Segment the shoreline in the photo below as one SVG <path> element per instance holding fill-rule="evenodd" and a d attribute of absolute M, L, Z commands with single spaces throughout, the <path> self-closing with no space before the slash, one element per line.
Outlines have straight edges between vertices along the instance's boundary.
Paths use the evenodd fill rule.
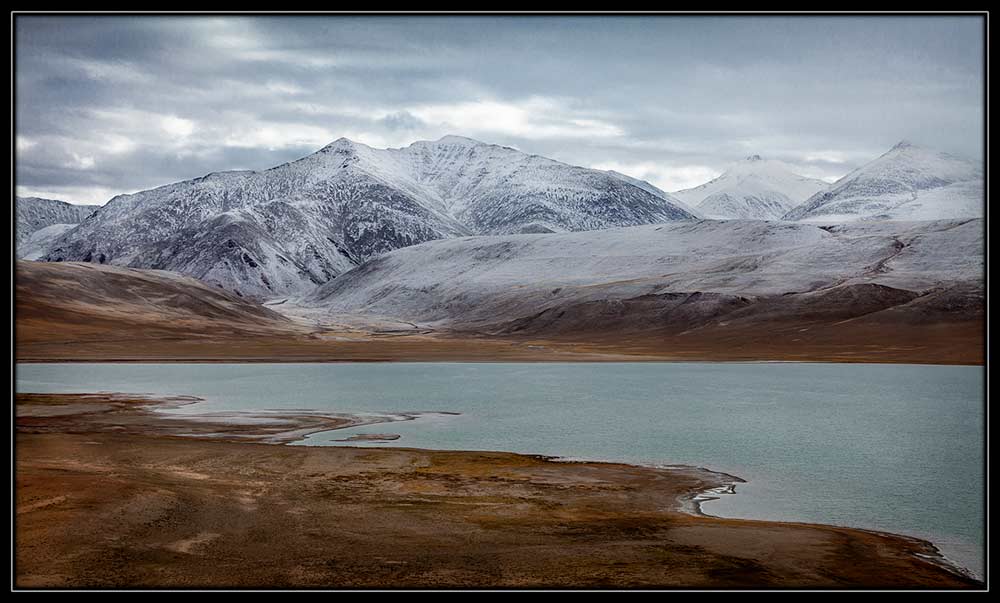
<path fill-rule="evenodd" d="M 762 359 L 710 359 L 664 358 L 648 356 L 620 357 L 606 359 L 584 358 L 553 358 L 538 360 L 516 358 L 506 359 L 454 359 L 432 360 L 408 359 L 366 359 L 350 358 L 340 359 L 318 358 L 290 358 L 283 356 L 252 359 L 237 358 L 127 358 L 45 359 L 41 358 L 15 359 L 15 364 L 352 364 L 541 364 L 636 363 L 703 364 L 853 364 L 935 366 L 985 367 L 984 363 L 903 360 L 851 359 L 782 360 Z"/>
<path fill-rule="evenodd" d="M 38 324 L 18 318 L 15 341 L 16 363 L 59 362 L 259 363 L 420 362 L 756 362 L 902 363 L 912 364 L 985 365 L 983 322 L 919 325 L 900 330 L 887 326 L 844 331 L 829 327 L 822 336 L 817 332 L 809 339 L 801 338 L 799 330 L 761 325 L 747 331 L 702 333 L 685 336 L 648 334 L 640 337 L 596 334 L 590 338 L 497 336 L 443 332 L 385 335 L 364 331 L 319 331 L 265 335 L 224 336 L 211 329 L 207 334 L 168 333 L 148 327 L 134 328 L 135 337 L 126 341 L 111 336 L 112 332 L 80 332 L 81 325 L 49 321 Z"/>
<path fill-rule="evenodd" d="M 934 542 L 922 538 L 901 533 L 839 524 L 828 524 L 802 521 L 792 522 L 777 520 L 749 519 L 749 521 L 774 521 L 778 523 L 791 524 L 806 526 L 834 526 L 868 533 L 879 536 L 886 536 L 907 539 L 915 546 L 924 548 L 926 552 L 914 554 L 938 565 L 948 571 L 978 581 L 984 580 L 971 570 L 948 558 Z M 738 519 L 721 515 L 715 515 L 704 511 L 703 504 L 719 499 L 721 495 L 736 495 L 735 487 L 737 483 L 747 483 L 745 479 L 737 478 L 738 482 L 705 490 L 695 495 L 691 502 L 691 508 L 687 512 L 701 516 L 722 519 Z M 710 472 L 713 470 L 703 469 Z"/>
<path fill-rule="evenodd" d="M 639 463 L 626 463 L 634 466 L 655 469 L 697 470 L 723 478 L 721 485 L 707 487 L 703 490 L 691 492 L 688 497 L 678 500 L 680 510 L 691 515 L 719 519 L 739 519 L 749 521 L 771 522 L 784 524 L 822 527 L 829 526 L 861 531 L 881 536 L 887 536 L 908 539 L 916 546 L 924 547 L 928 551 L 919 555 L 949 571 L 979 581 L 983 579 L 971 570 L 948 558 L 934 542 L 926 539 L 906 534 L 840 524 L 799 521 L 769 520 L 753 518 L 743 518 L 729 517 L 706 512 L 703 507 L 705 503 L 717 500 L 726 495 L 737 495 L 736 485 L 749 483 L 744 479 L 726 472 L 693 465 L 647 465 Z M 606 463 L 613 464 L 622 462 L 603 459 L 568 458 L 556 456 L 543 457 L 554 462 Z"/>
<path fill-rule="evenodd" d="M 696 537 L 700 547 L 706 546 L 724 556 L 718 558 L 711 555 L 712 563 L 720 563 L 738 551 L 732 551 L 729 537 L 718 536 L 718 530 L 733 529 L 734 533 L 761 532 L 745 545 L 752 549 L 760 546 L 758 539 L 776 538 L 774 546 L 797 548 L 797 540 L 788 536 L 776 537 L 775 532 L 801 533 L 807 541 L 819 539 L 831 546 L 844 540 L 853 543 L 848 549 L 852 550 L 870 539 L 875 539 L 875 563 L 902 563 L 913 570 L 925 563 L 947 573 L 931 580 L 936 584 L 950 583 L 954 587 L 960 584 L 973 588 L 983 583 L 959 571 L 947 562 L 932 543 L 908 536 L 821 524 L 801 524 L 725 518 L 709 515 L 701 511 L 700 505 L 707 500 L 698 498 L 721 488 L 731 488 L 739 477 L 702 468 L 676 465 L 656 467 L 555 458 L 545 456 L 486 451 L 442 451 L 394 447 L 369 448 L 349 446 L 317 447 L 281 445 L 304 437 L 301 421 L 316 420 L 316 415 L 256 413 L 255 417 L 265 414 L 268 419 L 282 418 L 289 421 L 279 426 L 279 433 L 284 428 L 284 437 L 265 424 L 243 421 L 237 429 L 231 423 L 219 422 L 219 415 L 207 415 L 207 421 L 176 421 L 185 416 L 159 412 L 158 404 L 190 404 L 197 401 L 188 397 L 157 401 L 145 396 L 131 396 L 120 394 L 93 394 L 89 395 L 51 394 L 32 395 L 19 393 L 17 397 L 17 437 L 19 470 L 16 474 L 20 488 L 25 478 L 20 470 L 22 461 L 21 447 L 27 442 L 35 446 L 45 446 L 40 450 L 48 450 L 51 446 L 68 445 L 89 455 L 102 448 L 87 444 L 100 442 L 114 449 L 124 445 L 133 450 L 130 441 L 143 442 L 154 448 L 165 447 L 169 450 L 168 459 L 179 454 L 184 458 L 193 452 L 207 446 L 216 453 L 223 451 L 220 446 L 253 446 L 253 452 L 241 453 L 261 458 L 276 456 L 297 455 L 321 459 L 330 458 L 375 459 L 371 461 L 354 460 L 363 464 L 373 462 L 377 465 L 387 458 L 393 458 L 401 455 L 406 458 L 433 458 L 444 459 L 442 469 L 433 473 L 447 479 L 443 484 L 449 484 L 454 479 L 476 484 L 476 488 L 495 490 L 490 477 L 497 471 L 508 472 L 517 467 L 530 466 L 533 477 L 527 482 L 516 481 L 520 490 L 525 488 L 535 493 L 526 500 L 549 496 L 546 488 L 532 483 L 543 484 L 553 480 L 560 485 L 556 492 L 568 487 L 586 502 L 580 509 L 584 516 L 590 516 L 595 505 L 601 508 L 610 503 L 618 510 L 602 511 L 600 515 L 612 514 L 597 524 L 591 524 L 585 533 L 598 532 L 607 528 L 600 526 L 621 514 L 634 512 L 647 519 L 639 521 L 663 526 L 665 536 L 679 532 L 689 534 L 683 538 Z M 415 501 L 401 504 L 405 508 L 409 505 L 417 504 L 427 509 L 463 508 L 470 504 L 475 509 L 487 504 L 474 516 L 475 522 L 486 521 L 491 525 L 510 528 L 501 517 L 516 510 L 517 517 L 527 513 L 532 524 L 548 525 L 553 520 L 547 506 L 540 507 L 541 513 L 525 511 L 523 502 L 489 503 L 481 501 L 481 496 L 467 497 L 462 491 L 472 486 L 466 486 L 457 490 L 452 486 L 445 485 L 435 496 L 425 502 L 415 502 L 423 499 L 421 495 L 403 497 Z M 48 508 L 46 500 L 66 499 L 67 492 L 61 491 L 57 496 L 23 505 L 18 501 L 18 522 L 35 513 L 32 506 L 45 503 L 36 509 Z M 738 572 L 756 575 L 761 571 L 768 581 L 775 578 L 762 568 L 774 562 L 766 556 L 755 561 Z M 346 419 L 344 415 L 325 415 L 323 419 L 330 422 L 317 427 L 324 427 L 323 432 L 359 424 Z M 387 479 L 392 483 L 401 478 L 398 467 L 393 465 L 370 474 L 377 485 Z M 664 510 L 655 493 L 664 486 L 673 494 L 671 509 Z M 196 467 L 177 470 L 181 476 L 196 476 L 194 484 L 204 484 L 201 468 Z M 637 480 L 648 485 L 637 490 L 629 489 L 621 491 L 614 484 L 623 479 L 622 485 Z M 56 465 L 68 463 L 67 469 L 72 470 L 79 461 L 73 455 L 60 462 L 61 456 L 56 456 Z M 645 575 L 658 570 L 655 564 L 648 567 L 644 565 L 628 570 Z M 293 533 L 275 534 L 271 537 L 294 542 L 299 538 Z M 777 565 L 807 563 L 794 555 Z M 478 464 L 483 462 L 500 464 L 482 474 Z M 52 488 L 51 484 L 28 480 L 32 488 Z M 491 496 L 509 497 L 508 486 L 503 486 Z M 613 502 L 622 496 L 621 492 L 633 492 L 627 496 L 624 510 L 618 508 L 623 501 Z M 857 583 L 871 585 L 878 575 L 874 573 Z M 834 562 L 841 571 L 852 573 L 858 570 Z M 562 541 L 561 529 L 552 532 L 552 540 Z M 207 430 L 213 433 L 191 436 L 192 430 Z M 233 431 L 219 433 L 219 424 L 229 426 Z M 383 505 L 374 501 L 367 504 L 373 511 Z M 895 551 L 885 559 L 877 550 Z M 223 463 L 224 472 L 228 474 L 236 468 Z M 682 546 L 674 556 L 690 555 Z M 501 516 L 489 520 L 489 509 Z M 74 408 L 66 409 L 67 403 L 90 408 Z M 594 555 L 598 549 L 585 549 L 586 555 Z M 46 473 L 50 464 L 43 464 L 39 470 Z M 826 564 L 822 559 L 812 559 L 811 563 Z M 561 494 L 552 503 L 560 505 Z M 241 455 L 232 460 L 239 466 Z M 563 549 L 555 549 L 553 554 L 558 556 Z M 432 523 L 437 521 L 436 513 L 432 513 Z M 562 546 L 571 547 L 572 538 Z M 350 469 L 350 463 L 347 468 L 340 466 L 337 471 Z M 923 575 L 928 571 L 925 567 L 918 572 Z M 420 520 L 428 521 L 421 511 Z M 742 585 L 757 583 L 743 580 Z M 661 537 L 652 542 L 665 542 Z M 515 529 L 520 520 L 511 524 Z M 162 462 L 154 461 L 154 468 Z M 324 507 L 319 513 L 330 511 Z M 652 498 L 643 504 L 637 502 Z M 184 549 L 187 544 L 177 545 Z M 414 492 L 423 492 L 423 487 Z M 400 485 L 408 483 L 407 478 Z M 292 495 L 284 492 L 281 496 Z M 360 495 L 365 496 L 363 489 Z"/>

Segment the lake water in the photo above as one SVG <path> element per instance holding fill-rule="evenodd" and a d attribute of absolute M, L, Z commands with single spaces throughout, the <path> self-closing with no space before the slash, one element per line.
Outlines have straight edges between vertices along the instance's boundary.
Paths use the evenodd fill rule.
<path fill-rule="evenodd" d="M 691 464 L 729 473 L 747 480 L 735 493 L 704 504 L 705 513 L 733 517 L 818 522 L 889 531 L 921 537 L 936 543 L 948 558 L 982 577 L 984 560 L 984 368 L 956 366 L 768 363 L 396 363 L 296 364 L 59 364 L 18 365 L 16 387 L 21 392 L 114 392 L 193 395 L 207 400 L 179 412 L 279 409 L 311 409 L 344 413 L 457 412 L 461 415 L 427 415 L 414 420 L 315 434 L 300 445 L 327 445 L 355 433 L 398 433 L 402 438 L 388 445 L 457 450 L 498 450 L 643 464 Z"/>

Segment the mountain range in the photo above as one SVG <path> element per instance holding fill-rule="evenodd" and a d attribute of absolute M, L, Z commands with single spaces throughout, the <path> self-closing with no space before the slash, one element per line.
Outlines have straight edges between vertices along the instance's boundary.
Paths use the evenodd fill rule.
<path fill-rule="evenodd" d="M 588 231 L 710 218 L 717 219 L 847 222 L 859 220 L 964 218 L 982 216 L 983 174 L 979 164 L 902 142 L 882 156 L 830 185 L 794 174 L 786 164 L 754 155 L 729 167 L 722 175 L 698 187 L 669 194 L 650 183 L 617 172 L 588 169 L 459 136 L 448 136 L 436 141 L 421 141 L 400 149 L 377 149 L 342 138 L 305 157 L 267 170 L 221 172 L 111 199 L 104 207 L 75 206 L 52 200 L 18 199 L 17 257 L 50 261 L 78 261 L 177 271 L 245 297 L 264 299 L 303 294 L 372 259 L 392 251 L 433 240 L 482 235 L 537 234 Z"/>
<path fill-rule="evenodd" d="M 588 230 L 695 218 L 692 213 L 666 196 L 655 194 L 620 177 L 461 137 L 449 136 L 433 142 L 418 142 L 401 149 L 376 149 L 341 138 L 308 157 L 263 171 L 224 172 L 111 199 L 93 218 L 57 238 L 42 259 L 50 261 L 84 261 L 179 271 L 246 296 L 262 298 L 308 290 L 369 259 L 391 250 L 435 239 L 480 234 L 532 233 Z"/>
<path fill-rule="evenodd" d="M 588 360 L 668 359 L 673 360 L 794 360 L 868 362 L 982 363 L 984 346 L 983 219 L 914 222 L 862 221 L 839 225 L 743 220 L 692 220 L 588 232 L 483 236 L 432 241 L 386 253 L 307 293 L 260 304 L 176 273 L 79 262 L 16 262 L 18 359 L 249 360 Z"/>

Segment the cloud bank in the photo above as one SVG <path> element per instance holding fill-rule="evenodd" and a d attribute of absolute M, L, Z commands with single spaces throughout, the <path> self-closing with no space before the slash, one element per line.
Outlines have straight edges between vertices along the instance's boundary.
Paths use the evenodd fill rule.
<path fill-rule="evenodd" d="M 619 170 L 671 191 L 697 185 L 719 174 L 729 162 L 754 153 L 789 162 L 805 175 L 834 180 L 906 138 L 953 153 L 981 159 L 983 122 L 983 23 L 978 17 L 489 17 L 67 17 L 16 17 L 16 173 L 18 194 L 53 197 L 79 203 L 104 203 L 112 196 L 228 169 L 262 169 L 301 157 L 342 136 L 378 147 L 395 147 L 456 133 L 585 166 Z"/>

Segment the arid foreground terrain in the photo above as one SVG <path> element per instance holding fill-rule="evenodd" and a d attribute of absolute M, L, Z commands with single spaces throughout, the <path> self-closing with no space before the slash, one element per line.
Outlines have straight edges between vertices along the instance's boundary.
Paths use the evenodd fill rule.
<path fill-rule="evenodd" d="M 185 399 L 155 400 L 115 395 L 17 395 L 15 581 L 18 587 L 819 587 L 962 588 L 978 584 L 940 564 L 931 545 L 911 538 L 831 526 L 722 519 L 690 513 L 694 494 L 733 483 L 737 478 L 690 467 L 656 469 L 605 463 L 566 463 L 503 452 L 445 452 L 405 449 L 316 448 L 268 444 L 351 423 L 349 417 L 278 416 L 271 422 L 240 421 L 237 417 L 166 418 L 155 408 L 191 402 Z"/>

